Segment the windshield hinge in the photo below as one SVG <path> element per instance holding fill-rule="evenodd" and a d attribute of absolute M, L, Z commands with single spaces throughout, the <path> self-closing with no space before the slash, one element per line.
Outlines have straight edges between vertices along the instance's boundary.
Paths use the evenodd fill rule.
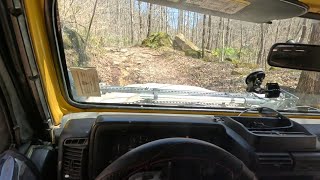
<path fill-rule="evenodd" d="M 54 125 L 52 123 L 52 119 L 50 118 L 47 119 L 42 122 L 46 125 L 45 126 L 46 135 L 49 136 L 50 139 L 52 144 L 55 144 L 55 142 L 54 129 L 53 131 L 54 127 L 53 129 Z"/>
<path fill-rule="evenodd" d="M 29 76 L 28 78 L 29 80 L 34 81 L 38 80 L 40 78 L 39 74 L 35 74 L 37 75 Z"/>
<path fill-rule="evenodd" d="M 9 10 L 10 14 L 16 17 L 19 16 L 23 14 L 23 12 L 21 8 L 9 8 Z"/>

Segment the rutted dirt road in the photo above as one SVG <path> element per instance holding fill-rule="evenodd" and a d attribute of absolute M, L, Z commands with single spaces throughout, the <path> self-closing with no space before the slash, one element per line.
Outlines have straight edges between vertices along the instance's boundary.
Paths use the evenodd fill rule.
<path fill-rule="evenodd" d="M 200 59 L 196 59 L 185 56 L 182 52 L 169 49 L 170 48 L 153 50 L 155 49 L 136 47 L 118 49 L 116 48 L 108 48 L 100 49 L 99 52 L 92 51 L 89 55 L 91 59 L 89 65 L 97 68 L 98 74 L 101 81 L 106 83 L 109 85 L 120 85 L 122 86 L 132 84 L 155 83 L 174 84 L 198 86 L 212 90 L 218 91 L 235 92 L 240 92 L 245 91 L 245 85 L 244 80 L 247 74 L 258 69 L 253 67 L 249 68 L 244 65 L 241 67 L 237 67 L 233 64 L 229 62 L 207 62 Z M 266 71 L 266 78 L 265 82 L 278 82 L 281 86 L 285 86 L 291 88 L 295 88 L 297 84 L 300 75 L 299 71 L 280 69 L 276 69 L 274 70 Z"/>

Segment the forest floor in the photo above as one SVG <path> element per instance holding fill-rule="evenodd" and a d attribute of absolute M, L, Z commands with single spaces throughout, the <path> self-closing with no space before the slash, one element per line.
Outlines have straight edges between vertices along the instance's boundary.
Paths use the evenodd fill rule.
<path fill-rule="evenodd" d="M 234 64 L 228 61 L 220 62 L 214 60 L 210 62 L 185 56 L 183 52 L 177 51 L 169 48 L 153 49 L 140 47 L 120 48 L 107 48 L 91 51 L 89 55 L 91 60 L 88 66 L 96 67 L 101 81 L 111 85 L 119 85 L 123 86 L 131 84 L 156 83 L 186 85 L 197 86 L 216 91 L 227 92 L 244 92 L 246 87 L 244 82 L 246 77 L 249 73 L 259 69 L 256 65 L 243 63 Z M 266 78 L 265 82 L 276 82 L 285 87 L 295 89 L 299 79 L 300 71 L 288 70 L 286 69 L 274 68 L 271 70 L 266 70 Z"/>

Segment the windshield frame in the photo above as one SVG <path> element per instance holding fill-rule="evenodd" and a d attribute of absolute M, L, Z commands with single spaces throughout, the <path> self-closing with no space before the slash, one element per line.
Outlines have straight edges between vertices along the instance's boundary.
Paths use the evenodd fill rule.
<path fill-rule="evenodd" d="M 133 110 L 154 111 L 166 111 L 175 113 L 180 112 L 207 114 L 217 113 L 237 115 L 245 110 L 247 110 L 250 108 L 240 107 L 233 108 L 227 107 L 209 107 L 197 106 L 175 105 L 148 104 L 141 104 L 137 103 L 133 104 L 115 103 L 106 103 L 84 102 L 77 101 L 72 98 L 71 85 L 70 81 L 68 77 L 68 73 L 64 50 L 61 30 L 59 28 L 59 17 L 56 15 L 59 13 L 57 5 L 57 0 L 53 0 L 50 7 L 50 2 L 46 4 L 46 8 L 52 12 L 46 14 L 46 25 L 50 36 L 49 41 L 52 48 L 54 58 L 56 62 L 55 67 L 58 73 L 58 77 L 59 81 L 60 89 L 65 100 L 71 105 L 77 108 L 84 109 L 108 109 L 112 111 L 119 109 L 128 110 Z M 291 115 L 299 117 L 312 116 L 319 117 L 320 111 L 317 113 L 308 111 L 286 110 L 278 110 L 278 111 L 290 116 Z M 255 111 L 251 111 L 252 115 L 256 114 Z"/>

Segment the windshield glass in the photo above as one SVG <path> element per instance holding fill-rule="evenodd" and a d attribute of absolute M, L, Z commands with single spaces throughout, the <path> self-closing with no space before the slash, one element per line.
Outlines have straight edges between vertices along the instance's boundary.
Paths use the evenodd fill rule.
<path fill-rule="evenodd" d="M 259 24 L 206 15 L 199 13 L 162 6 L 134 0 L 109 0 L 105 1 L 91 0 L 59 0 L 58 5 L 61 31 L 70 87 L 70 96 L 74 101 L 89 103 L 108 103 L 169 106 L 224 108 L 240 108 L 269 107 L 279 110 L 317 112 L 320 107 L 320 77 L 319 73 L 270 67 L 266 61 L 270 47 L 277 42 L 285 42 L 315 44 L 320 44 L 320 24 L 316 21 L 299 18 L 294 18 L 283 20 L 276 20 L 271 23 Z M 247 92 L 246 76 L 255 71 L 263 71 L 265 75 L 261 88 L 268 83 L 279 83 L 281 90 L 280 96 L 276 98 L 266 98 L 265 93 Z"/>

